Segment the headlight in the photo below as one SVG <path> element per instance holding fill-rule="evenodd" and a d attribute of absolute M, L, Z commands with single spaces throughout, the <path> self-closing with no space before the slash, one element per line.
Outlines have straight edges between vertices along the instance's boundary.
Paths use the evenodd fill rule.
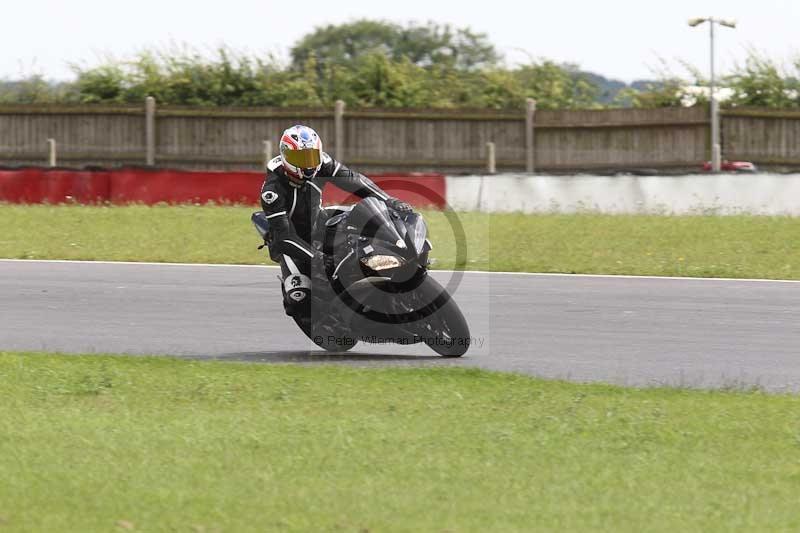
<path fill-rule="evenodd" d="M 394 256 L 384 255 L 373 255 L 362 259 L 361 258 L 362 263 L 374 271 L 380 271 L 399 267 L 404 263 L 401 259 Z"/>

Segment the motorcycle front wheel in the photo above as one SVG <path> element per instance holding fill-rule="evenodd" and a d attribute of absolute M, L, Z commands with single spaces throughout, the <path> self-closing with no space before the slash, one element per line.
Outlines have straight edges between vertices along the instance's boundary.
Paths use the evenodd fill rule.
<path fill-rule="evenodd" d="M 471 339 L 468 325 L 460 309 L 454 300 L 440 284 L 430 276 L 426 276 L 424 280 L 414 292 L 417 301 L 429 302 L 421 309 L 416 312 L 420 318 L 414 323 L 414 333 L 420 336 L 425 344 L 438 354 L 444 357 L 453 358 L 462 356 L 468 351 Z"/>

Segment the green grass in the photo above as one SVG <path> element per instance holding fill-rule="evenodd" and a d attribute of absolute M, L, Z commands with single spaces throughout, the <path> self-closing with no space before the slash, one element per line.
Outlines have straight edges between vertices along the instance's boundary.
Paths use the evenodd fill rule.
<path fill-rule="evenodd" d="M 662 531 L 797 530 L 800 526 L 797 497 L 800 492 L 800 398 L 751 392 L 709 392 L 674 389 L 633 389 L 543 381 L 521 376 L 462 369 L 366 369 L 192 362 L 173 359 L 0 353 L 0 531 L 114 531 L 120 525 L 142 531 L 495 531 L 549 530 Z"/>
<path fill-rule="evenodd" d="M 461 267 L 485 270 L 709 277 L 800 279 L 800 218 L 747 216 L 678 216 L 542 215 L 458 213 L 448 218 L 441 212 L 427 212 L 437 268 Z M 160 207 L 13 206 L 0 204 L 0 257 L 13 258 L 107 260 L 257 264 L 267 261 L 264 252 L 257 252 L 258 239 L 248 220 L 253 208 L 200 206 Z M 456 241 L 462 243 L 460 257 L 456 252 Z M 466 237 L 460 241 L 453 236 L 461 234 Z"/>

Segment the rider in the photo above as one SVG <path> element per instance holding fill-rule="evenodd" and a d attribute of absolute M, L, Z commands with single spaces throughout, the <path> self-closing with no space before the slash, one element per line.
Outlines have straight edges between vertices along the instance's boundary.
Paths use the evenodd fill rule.
<path fill-rule="evenodd" d="M 267 175 L 261 190 L 261 205 L 269 224 L 269 233 L 266 238 L 272 260 L 280 262 L 284 283 L 284 307 L 288 315 L 293 316 L 304 302 L 311 289 L 311 264 L 322 259 L 322 252 L 311 244 L 313 228 L 322 210 L 322 189 L 326 183 L 331 183 L 361 198 L 374 197 L 381 199 L 391 208 L 401 212 L 409 212 L 413 209 L 408 203 L 389 196 L 367 177 L 350 169 L 323 151 L 321 138 L 312 128 L 302 125 L 295 125 L 285 130 L 280 141 L 280 154 L 267 164 Z"/>

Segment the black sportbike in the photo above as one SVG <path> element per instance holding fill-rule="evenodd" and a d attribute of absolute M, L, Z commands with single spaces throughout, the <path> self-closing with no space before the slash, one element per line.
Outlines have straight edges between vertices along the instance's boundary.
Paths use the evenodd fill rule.
<path fill-rule="evenodd" d="M 367 198 L 350 207 L 326 208 L 316 225 L 313 240 L 323 253 L 322 264 L 312 264 L 312 291 L 308 296 L 302 292 L 304 276 L 287 275 L 281 278 L 284 296 L 301 302 L 300 311 L 292 317 L 302 331 L 315 343 L 326 350 L 340 352 L 349 350 L 360 341 L 368 342 L 408 344 L 423 342 L 443 357 L 459 357 L 465 354 L 470 344 L 470 332 L 465 319 L 456 303 L 444 288 L 428 274 L 430 244 L 426 224 L 420 213 L 398 213 L 376 198 Z M 269 238 L 269 222 L 261 211 L 252 214 L 252 221 L 261 237 L 267 242 Z"/>

